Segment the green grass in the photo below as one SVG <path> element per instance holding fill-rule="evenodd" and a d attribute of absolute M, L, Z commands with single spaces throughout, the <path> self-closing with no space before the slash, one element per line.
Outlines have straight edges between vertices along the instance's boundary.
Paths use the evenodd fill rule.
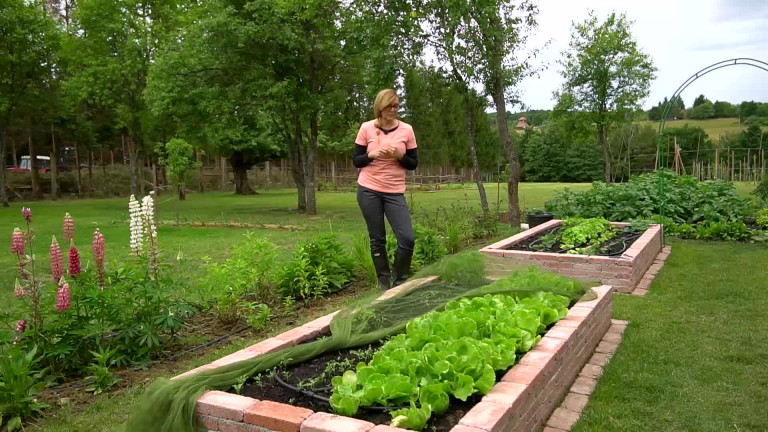
<path fill-rule="evenodd" d="M 764 275 L 768 264 L 768 249 L 763 245 L 673 241 L 671 256 L 646 297 L 614 296 L 614 317 L 630 321 L 622 342 L 601 379 L 574 431 L 763 431 L 767 423 L 765 408 L 768 404 L 768 296 Z"/>
<path fill-rule="evenodd" d="M 712 140 L 716 140 L 721 136 L 740 132 L 746 129 L 746 126 L 742 124 L 740 126 L 738 118 L 716 118 L 718 119 L 695 120 L 688 119 L 684 120 L 671 120 L 666 122 L 666 127 L 671 128 L 683 128 L 686 124 L 690 127 L 699 127 L 703 129 Z M 659 122 L 649 121 L 636 122 L 641 126 L 648 125 L 655 129 L 658 129 Z M 765 126 L 764 130 L 768 130 Z"/>

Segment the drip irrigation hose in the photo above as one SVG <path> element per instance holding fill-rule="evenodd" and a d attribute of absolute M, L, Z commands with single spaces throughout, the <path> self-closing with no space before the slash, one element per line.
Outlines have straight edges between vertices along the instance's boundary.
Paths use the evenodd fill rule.
<path fill-rule="evenodd" d="M 622 249 L 616 252 L 608 253 L 595 253 L 596 256 L 607 256 L 612 257 L 621 255 L 628 250 L 630 246 L 627 242 L 633 242 L 639 238 L 643 233 L 634 233 L 630 236 L 623 237 L 615 241 L 610 242 L 603 246 L 607 248 L 619 243 L 620 241 L 623 245 Z M 534 252 L 542 252 L 532 248 L 540 242 L 543 236 L 556 233 L 560 227 L 555 227 L 544 234 L 540 235 L 535 239 L 525 246 L 526 250 Z M 557 253 L 565 253 L 566 251 L 558 247 L 556 249 L 546 252 Z M 627 234 L 626 232 L 621 234 Z"/>
<path fill-rule="evenodd" d="M 316 393 L 310 390 L 302 389 L 287 383 L 280 376 L 281 372 L 277 370 L 274 376 L 277 383 L 285 388 L 323 402 L 330 403 L 329 398 Z M 385 412 L 408 408 L 407 406 L 361 406 L 358 408 L 365 410 Z M 332 389 L 332 386 L 317 388 L 312 390 L 318 391 L 327 391 Z"/>

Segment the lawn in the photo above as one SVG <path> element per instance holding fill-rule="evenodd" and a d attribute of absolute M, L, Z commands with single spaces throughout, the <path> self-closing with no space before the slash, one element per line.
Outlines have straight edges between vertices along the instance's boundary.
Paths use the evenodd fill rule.
<path fill-rule="evenodd" d="M 690 127 L 701 127 L 712 140 L 716 140 L 721 136 L 740 132 L 746 129 L 746 126 L 742 124 L 740 126 L 738 118 L 716 118 L 718 119 L 694 120 L 687 119 L 685 120 L 670 120 L 666 122 L 666 128 L 676 128 L 683 127 L 687 124 Z M 658 130 L 659 122 L 649 121 L 638 122 L 639 126 L 648 125 Z M 767 130 L 768 128 L 763 128 Z"/>

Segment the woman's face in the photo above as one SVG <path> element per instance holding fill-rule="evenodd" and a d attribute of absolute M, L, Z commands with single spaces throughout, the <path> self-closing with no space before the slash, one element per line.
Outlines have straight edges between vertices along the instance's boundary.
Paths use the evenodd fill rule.
<path fill-rule="evenodd" d="M 399 108 L 399 99 L 396 98 L 389 106 L 385 107 L 382 111 L 382 118 L 387 121 L 392 121 L 396 119 L 398 114 Z"/>

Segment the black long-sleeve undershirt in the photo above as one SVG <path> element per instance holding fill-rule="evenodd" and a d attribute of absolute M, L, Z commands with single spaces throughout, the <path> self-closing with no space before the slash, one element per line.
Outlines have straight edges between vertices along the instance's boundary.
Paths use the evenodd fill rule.
<path fill-rule="evenodd" d="M 362 168 L 370 164 L 372 160 L 368 156 L 367 151 L 367 147 L 357 144 L 355 144 L 353 156 L 353 165 L 357 168 Z M 415 170 L 418 166 L 418 159 L 417 148 L 412 149 L 407 149 L 402 159 L 399 160 L 400 164 L 407 170 Z"/>

